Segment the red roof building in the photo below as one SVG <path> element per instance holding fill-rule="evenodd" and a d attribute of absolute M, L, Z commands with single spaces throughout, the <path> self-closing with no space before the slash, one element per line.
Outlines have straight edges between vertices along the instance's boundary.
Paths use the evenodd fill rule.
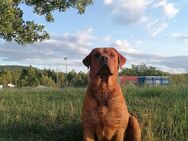
<path fill-rule="evenodd" d="M 124 85 L 130 83 L 128 84 L 132 83 L 130 84 L 136 84 L 138 79 L 138 76 L 120 76 L 119 79 L 120 77 L 120 81 L 121 85 Z"/>

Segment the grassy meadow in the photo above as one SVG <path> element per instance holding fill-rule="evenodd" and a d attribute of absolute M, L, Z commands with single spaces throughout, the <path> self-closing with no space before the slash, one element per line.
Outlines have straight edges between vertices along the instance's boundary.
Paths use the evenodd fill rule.
<path fill-rule="evenodd" d="M 8 89 L 0 90 L 0 141 L 82 141 L 81 112 L 82 103 L 85 91 L 85 88 L 68 88 L 60 90 L 50 89 L 45 90 L 33 89 Z M 188 85 L 176 85 L 157 87 L 138 87 L 130 85 L 122 88 L 125 95 L 127 103 L 128 103 L 129 111 L 137 114 L 142 130 L 143 141 L 188 141 Z"/>

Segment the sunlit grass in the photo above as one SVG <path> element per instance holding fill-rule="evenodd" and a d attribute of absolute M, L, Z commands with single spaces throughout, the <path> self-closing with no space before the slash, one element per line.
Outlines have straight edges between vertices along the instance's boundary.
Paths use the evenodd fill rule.
<path fill-rule="evenodd" d="M 82 141 L 81 112 L 82 103 L 85 91 L 85 88 L 69 88 L 60 90 L 50 89 L 46 90 L 28 89 L 10 89 L 0 90 L 0 141 L 72 141 Z M 145 87 L 127 86 L 122 88 L 125 95 L 129 110 L 137 115 L 142 129 L 142 133 L 143 141 L 188 141 L 188 86 L 186 85 L 181 85 L 177 86 L 151 87 Z"/>

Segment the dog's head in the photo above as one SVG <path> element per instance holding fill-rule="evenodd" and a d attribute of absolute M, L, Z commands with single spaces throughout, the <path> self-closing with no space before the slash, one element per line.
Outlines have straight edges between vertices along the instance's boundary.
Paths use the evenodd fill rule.
<path fill-rule="evenodd" d="M 112 48 L 96 48 L 92 50 L 89 55 L 84 58 L 83 63 L 83 64 L 89 68 L 91 73 L 96 76 L 106 76 L 117 75 L 119 67 L 121 67 L 126 62 L 126 58 L 124 57 L 119 53 L 118 53 L 116 49 Z"/>

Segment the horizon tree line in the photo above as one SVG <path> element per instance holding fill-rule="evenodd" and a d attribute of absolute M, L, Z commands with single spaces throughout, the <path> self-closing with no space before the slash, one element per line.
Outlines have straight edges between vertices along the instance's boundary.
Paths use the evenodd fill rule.
<path fill-rule="evenodd" d="M 18 87 L 32 87 L 43 86 L 60 88 L 68 86 L 69 87 L 84 87 L 88 85 L 89 81 L 89 73 L 79 72 L 75 72 L 75 70 L 73 70 L 67 73 L 67 83 L 66 80 L 66 73 L 62 72 L 57 72 L 54 70 L 48 69 L 44 69 L 42 70 L 31 66 L 27 67 L 23 66 L 0 66 L 0 85 L 2 85 L 5 87 L 10 83 L 15 85 Z M 154 67 L 145 65 L 146 64 L 143 64 L 139 65 L 132 65 L 131 68 L 125 68 L 119 72 L 119 75 L 138 76 L 170 76 L 174 83 L 184 83 L 188 84 L 188 73 L 184 74 L 172 74 L 158 70 Z"/>

